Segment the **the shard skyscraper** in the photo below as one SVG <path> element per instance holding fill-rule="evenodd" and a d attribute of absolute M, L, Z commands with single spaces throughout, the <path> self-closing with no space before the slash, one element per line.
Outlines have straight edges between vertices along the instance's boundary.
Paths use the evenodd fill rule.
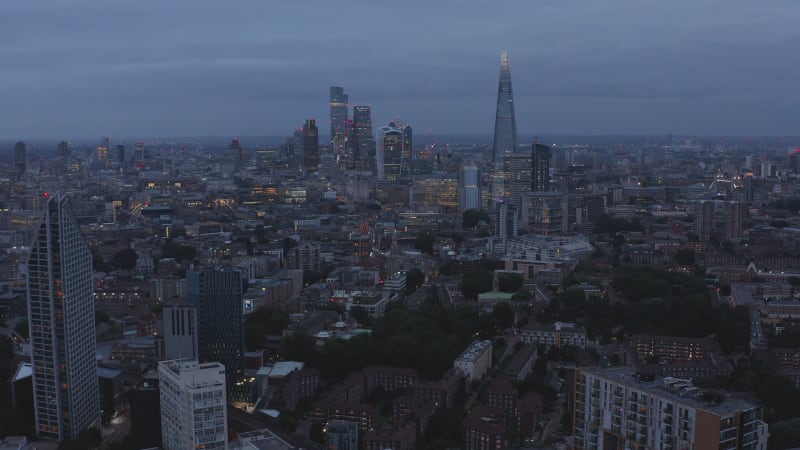
<path fill-rule="evenodd" d="M 492 193 L 491 198 L 493 203 L 510 196 L 509 188 L 509 169 L 506 164 L 507 158 L 516 150 L 517 140 L 516 124 L 512 92 L 510 64 L 507 52 L 503 51 L 501 58 L 501 62 L 494 133 L 492 159 Z"/>

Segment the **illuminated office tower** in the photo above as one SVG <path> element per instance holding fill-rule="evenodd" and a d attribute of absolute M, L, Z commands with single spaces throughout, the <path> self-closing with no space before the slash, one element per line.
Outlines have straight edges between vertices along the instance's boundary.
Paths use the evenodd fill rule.
<path fill-rule="evenodd" d="M 109 147 L 110 143 L 108 136 L 104 136 L 101 141 L 100 145 L 97 146 L 96 153 L 97 160 L 104 163 L 108 160 Z"/>
<path fill-rule="evenodd" d="M 27 148 L 25 142 L 20 141 L 15 144 L 14 151 L 14 166 L 16 169 L 18 174 L 24 173 L 26 169 L 27 153 Z"/>
<path fill-rule="evenodd" d="M 302 130 L 303 138 L 303 160 L 305 172 L 309 174 L 317 172 L 319 163 L 319 141 L 318 130 L 314 119 L 308 119 L 305 123 Z"/>
<path fill-rule="evenodd" d="M 32 349 L 31 360 L 33 371 L 33 403 L 36 421 L 36 432 L 39 437 L 58 440 L 75 439 L 88 428 L 99 425 L 100 406 L 96 360 L 92 259 L 91 252 L 67 198 L 60 195 L 49 198 L 46 203 L 43 219 L 36 232 L 28 263 L 28 316 Z"/>
<path fill-rule="evenodd" d="M 460 198 L 460 208 L 462 212 L 469 209 L 480 209 L 481 205 L 480 174 L 479 168 L 475 164 L 470 164 L 462 167 L 459 190 Z"/>
<path fill-rule="evenodd" d="M 336 155 L 337 151 L 337 144 L 340 144 L 346 134 L 345 122 L 348 118 L 348 95 L 344 93 L 344 88 L 337 86 L 330 86 L 330 145 Z"/>
<path fill-rule="evenodd" d="M 357 170 L 370 170 L 377 169 L 375 166 L 376 144 L 373 132 L 371 106 L 354 106 L 353 124 L 354 146 L 353 151 L 354 155 L 354 168 Z"/>
<path fill-rule="evenodd" d="M 378 179 L 382 180 L 384 179 L 392 181 L 396 180 L 401 177 L 402 173 L 403 152 L 404 132 L 396 126 L 395 122 L 391 122 L 386 126 L 379 128 L 378 133 L 378 142 L 377 163 Z"/>
<path fill-rule="evenodd" d="M 158 365 L 162 435 L 162 448 L 166 450 L 227 449 L 227 440 L 228 434 L 225 367 L 218 363 L 200 363 L 190 360 L 160 361 Z"/>
<path fill-rule="evenodd" d="M 507 53 L 503 51 L 501 58 L 501 63 L 496 112 L 492 156 L 492 199 L 497 200 L 509 196 L 509 188 L 508 184 L 509 174 L 506 164 L 506 159 L 515 151 L 517 143 L 517 136 L 512 89 L 510 64 Z"/>
<path fill-rule="evenodd" d="M 521 153 L 517 152 L 509 156 L 506 163 L 509 171 L 509 181 L 508 185 L 509 197 L 509 201 L 518 208 L 521 206 L 521 198 L 527 193 L 531 191 L 532 179 L 532 155 L 528 153 Z"/>
<path fill-rule="evenodd" d="M 413 140 L 412 129 L 410 125 L 399 123 L 398 126 L 403 132 L 403 144 L 401 152 L 401 172 L 402 176 L 406 176 L 410 173 L 413 150 Z"/>
<path fill-rule="evenodd" d="M 247 394 L 237 388 L 241 383 L 244 373 L 244 356 L 243 293 L 244 280 L 240 271 L 227 269 L 204 269 L 187 271 L 188 303 L 197 308 L 198 338 L 198 350 L 200 362 L 220 362 L 225 366 L 228 391 L 228 398 L 232 401 L 245 401 Z"/>
<path fill-rule="evenodd" d="M 550 173 L 549 175 L 551 153 L 549 147 L 545 145 L 534 142 L 532 150 L 532 191 L 537 192 L 544 192 L 550 190 Z"/>

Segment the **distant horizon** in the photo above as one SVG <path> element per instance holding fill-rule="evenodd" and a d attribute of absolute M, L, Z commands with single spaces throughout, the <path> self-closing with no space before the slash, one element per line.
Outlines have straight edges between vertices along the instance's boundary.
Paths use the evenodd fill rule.
<path fill-rule="evenodd" d="M 138 141 L 153 146 L 157 140 L 161 145 L 175 144 L 180 145 L 192 145 L 197 144 L 220 148 L 225 147 L 232 139 L 237 138 L 244 149 L 282 145 L 290 135 L 210 135 L 206 136 L 173 136 L 161 137 L 157 136 L 119 137 L 109 136 L 111 147 L 121 144 L 131 146 Z M 615 144 L 636 145 L 650 145 L 663 144 L 670 134 L 659 134 L 521 134 L 518 138 L 518 145 L 525 146 L 533 143 L 534 139 L 538 138 L 540 143 L 551 145 L 611 145 Z M 680 146 L 684 140 L 694 140 L 697 145 L 703 141 L 714 143 L 770 143 L 784 145 L 788 148 L 800 147 L 800 136 L 694 135 L 683 135 L 672 133 L 673 146 Z M 78 147 L 91 148 L 99 144 L 102 136 L 96 137 L 62 138 L 0 139 L 0 151 L 12 150 L 16 142 L 23 141 L 28 145 L 29 150 L 40 149 L 44 150 L 61 142 L 66 141 Z M 491 146 L 493 134 L 489 133 L 451 133 L 447 134 L 431 134 L 435 143 L 441 145 L 482 145 Z M 415 147 L 423 146 L 427 135 L 414 134 Z M 330 136 L 320 134 L 320 145 L 327 145 Z"/>

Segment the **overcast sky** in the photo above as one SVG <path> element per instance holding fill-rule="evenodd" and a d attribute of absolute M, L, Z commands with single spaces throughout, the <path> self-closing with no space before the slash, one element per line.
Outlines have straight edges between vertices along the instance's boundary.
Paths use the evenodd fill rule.
<path fill-rule="evenodd" d="M 0 139 L 112 137 L 284 135 L 301 126 L 307 116 L 321 122 L 321 134 L 327 134 L 329 85 L 344 85 L 352 104 L 372 104 L 376 126 L 399 116 L 420 132 L 430 128 L 434 134 L 492 133 L 501 50 L 509 51 L 519 134 L 623 134 L 800 135 L 800 3 L 796 0 L 656 0 L 392 0 L 223 1 L 219 0 L 0 1 Z"/>

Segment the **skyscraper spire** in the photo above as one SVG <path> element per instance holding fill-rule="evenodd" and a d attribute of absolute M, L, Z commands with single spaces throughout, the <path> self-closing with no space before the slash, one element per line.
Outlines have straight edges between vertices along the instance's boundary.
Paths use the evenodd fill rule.
<path fill-rule="evenodd" d="M 501 57 L 501 61 L 493 144 L 492 163 L 492 197 L 494 201 L 508 196 L 508 181 L 509 177 L 505 162 L 507 157 L 514 152 L 517 144 L 517 139 L 515 115 L 513 101 L 510 64 L 507 52 L 503 51 Z"/>

